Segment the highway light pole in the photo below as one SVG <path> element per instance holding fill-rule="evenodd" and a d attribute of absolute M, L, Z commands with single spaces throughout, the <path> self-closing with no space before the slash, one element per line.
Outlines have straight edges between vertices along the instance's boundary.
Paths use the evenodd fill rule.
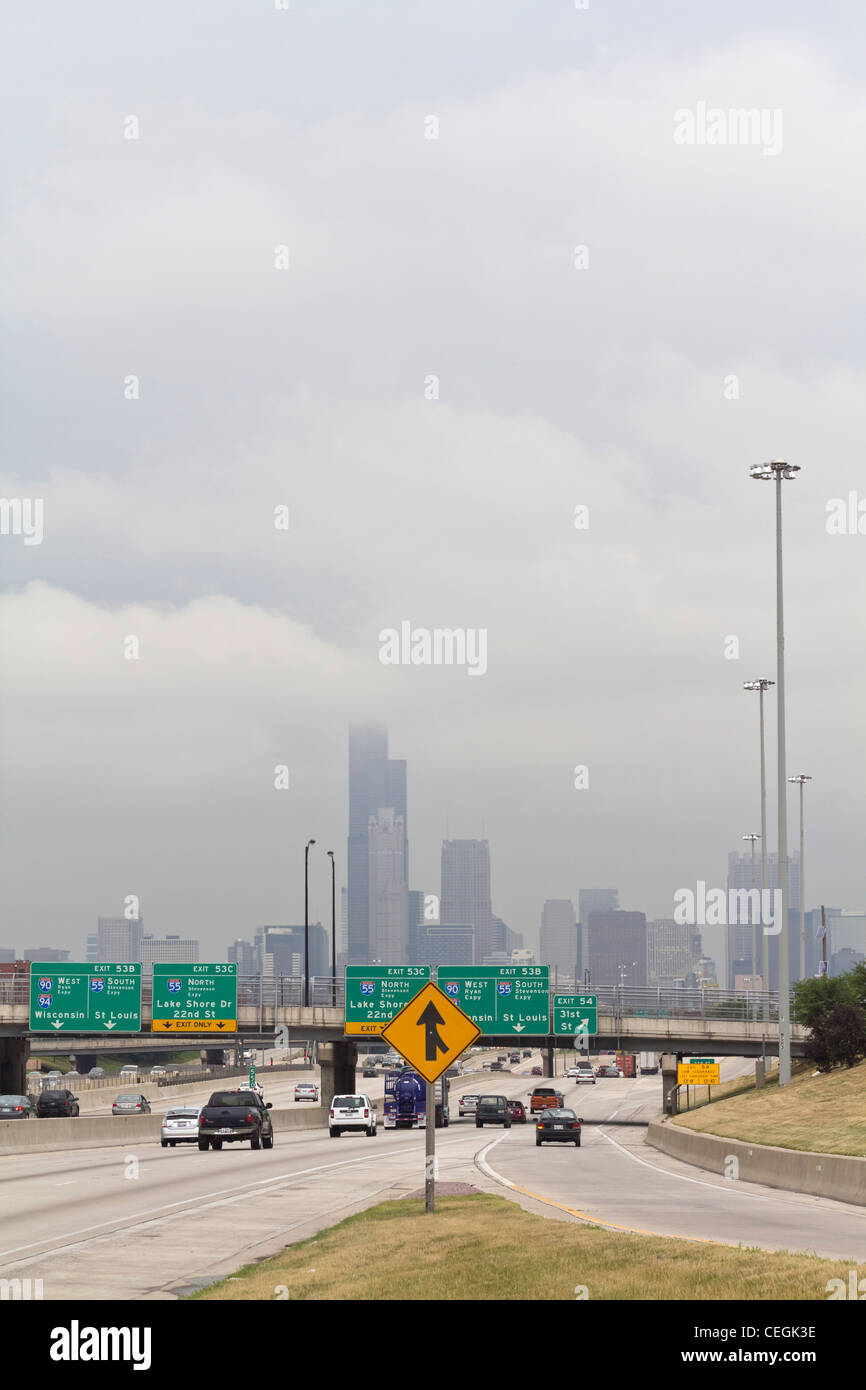
<path fill-rule="evenodd" d="M 757 970 L 757 926 L 755 922 L 753 900 L 750 895 L 750 915 L 752 922 L 752 976 L 756 976 Z M 755 841 L 762 838 L 753 833 L 743 835 L 742 839 L 751 841 L 752 848 L 751 867 L 751 892 L 755 890 Z M 758 921 L 760 922 L 761 914 L 759 910 Z"/>
<path fill-rule="evenodd" d="M 788 907 L 788 890 L 786 746 L 784 679 L 784 636 L 782 538 L 782 481 L 794 479 L 800 467 L 779 459 L 750 467 L 750 475 L 754 480 L 774 480 L 776 496 L 776 593 L 777 671 L 778 825 L 778 874 L 781 927 L 779 934 L 779 1086 L 791 1084 L 790 991 L 789 938 L 787 915 Z"/>
<path fill-rule="evenodd" d="M 805 781 L 812 780 L 810 775 L 800 774 L 788 778 L 789 783 L 798 783 L 800 788 L 800 853 L 799 876 L 800 932 L 800 950 L 799 979 L 805 979 L 806 975 L 805 956 L 804 901 L 804 790 Z"/>
<path fill-rule="evenodd" d="M 310 838 L 305 847 L 305 870 L 304 937 L 304 1006 L 308 1007 L 310 1002 L 309 995 L 309 877 L 308 869 L 309 848 L 317 842 Z"/>
<path fill-rule="evenodd" d="M 775 683 L 765 677 L 757 680 L 744 683 L 744 689 L 750 691 L 759 690 L 760 726 L 760 770 L 761 792 L 761 892 L 762 914 L 767 884 L 766 838 L 766 788 L 764 722 L 764 691 Z M 762 940 L 761 961 L 762 989 L 764 996 L 764 1020 L 769 1021 L 769 962 L 768 939 L 761 917 L 761 936 Z"/>
<path fill-rule="evenodd" d="M 331 968 L 332 982 L 332 1006 L 336 1007 L 336 944 L 335 921 L 335 859 L 333 850 L 326 852 L 331 861 L 332 910 L 331 934 L 332 956 Z"/>

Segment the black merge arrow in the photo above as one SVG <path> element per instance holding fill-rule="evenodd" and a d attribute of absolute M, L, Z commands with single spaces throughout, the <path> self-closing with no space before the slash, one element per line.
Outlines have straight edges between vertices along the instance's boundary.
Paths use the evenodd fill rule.
<path fill-rule="evenodd" d="M 425 1060 L 435 1062 L 437 1058 L 437 1051 L 447 1052 L 448 1048 L 439 1035 L 437 1025 L 444 1025 L 444 1020 L 431 999 L 417 1021 L 417 1026 L 424 1026 L 426 1030 L 425 1047 Z"/>

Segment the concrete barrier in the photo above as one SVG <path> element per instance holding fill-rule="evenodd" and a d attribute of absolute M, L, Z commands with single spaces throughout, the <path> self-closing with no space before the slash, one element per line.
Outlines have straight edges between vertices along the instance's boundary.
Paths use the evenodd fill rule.
<path fill-rule="evenodd" d="M 7 1155 L 135 1145 L 142 1143 L 160 1143 L 162 1117 L 158 1115 L 131 1116 L 108 1116 L 0 1121 L 0 1158 Z M 272 1117 L 275 1134 L 293 1131 L 327 1127 L 328 1112 L 326 1107 L 311 1107 L 295 1110 L 273 1110 Z"/>
<path fill-rule="evenodd" d="M 731 1158 L 736 1158 L 738 1180 L 836 1200 L 866 1207 L 866 1158 L 787 1149 L 755 1144 L 703 1133 L 664 1120 L 650 1122 L 646 1141 L 668 1155 L 712 1172 L 731 1176 Z"/>

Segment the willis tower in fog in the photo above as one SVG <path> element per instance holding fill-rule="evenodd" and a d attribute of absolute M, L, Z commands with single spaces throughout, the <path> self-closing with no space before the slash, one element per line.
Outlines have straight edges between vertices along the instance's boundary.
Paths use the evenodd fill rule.
<path fill-rule="evenodd" d="M 348 963 L 402 964 L 408 962 L 408 852 L 405 760 L 388 759 L 388 731 L 382 726 L 351 725 L 349 731 L 348 936 Z"/>

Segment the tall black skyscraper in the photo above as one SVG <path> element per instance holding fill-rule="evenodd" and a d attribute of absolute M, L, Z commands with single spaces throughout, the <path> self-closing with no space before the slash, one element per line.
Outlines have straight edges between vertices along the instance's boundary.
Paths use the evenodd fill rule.
<path fill-rule="evenodd" d="M 349 730 L 349 822 L 348 855 L 348 959 L 350 963 L 370 963 L 377 958 L 375 924 L 371 933 L 370 906 L 370 818 L 379 816 L 380 811 L 389 810 L 403 819 L 403 877 L 405 882 L 408 872 L 408 849 L 406 775 L 406 761 L 388 759 L 388 731 L 382 726 L 353 726 Z"/>

